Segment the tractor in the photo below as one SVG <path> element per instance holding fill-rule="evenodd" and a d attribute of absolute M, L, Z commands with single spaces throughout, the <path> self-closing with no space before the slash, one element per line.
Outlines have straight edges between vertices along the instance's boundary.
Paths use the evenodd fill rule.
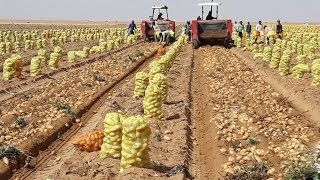
<path fill-rule="evenodd" d="M 175 32 L 175 21 L 173 21 L 169 20 L 168 9 L 168 7 L 166 6 L 153 6 L 152 9 L 152 14 L 153 15 L 149 16 L 149 20 L 143 20 L 141 24 L 141 30 L 142 36 L 146 42 L 146 40 L 153 41 L 157 41 L 157 39 L 155 36 L 154 30 L 153 27 L 153 22 L 157 22 L 157 24 L 161 30 L 162 32 L 168 30 L 173 30 L 171 31 Z M 166 18 L 161 18 L 161 19 L 157 17 L 155 18 L 155 14 L 156 10 L 158 13 L 158 17 L 161 12 L 161 14 L 165 13 Z M 167 39 L 168 42 L 167 43 L 169 44 L 175 41 L 175 37 L 174 36 Z"/>
<path fill-rule="evenodd" d="M 221 45 L 227 48 L 228 48 L 232 47 L 233 43 L 234 43 L 231 37 L 233 29 L 232 20 L 218 20 L 218 15 L 219 7 L 222 3 L 211 2 L 207 2 L 209 3 L 200 3 L 197 5 L 201 6 L 202 10 L 202 19 L 193 20 L 192 23 L 192 40 L 193 48 L 196 49 L 200 47 L 202 45 L 208 44 L 217 45 Z M 212 8 L 208 15 L 210 17 L 205 19 L 204 19 L 204 7 L 208 7 Z M 216 15 L 214 18 L 212 15 L 214 5 L 216 8 Z"/>

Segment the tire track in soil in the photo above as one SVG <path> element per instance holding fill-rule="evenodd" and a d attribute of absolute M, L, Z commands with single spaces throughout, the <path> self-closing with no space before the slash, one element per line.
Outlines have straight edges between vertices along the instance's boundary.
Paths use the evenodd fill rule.
<path fill-rule="evenodd" d="M 68 179 L 132 179 L 150 179 L 152 176 L 155 179 L 167 179 L 166 172 L 177 165 L 185 163 L 189 157 L 187 144 L 188 134 L 187 111 L 190 107 L 190 99 L 188 98 L 189 90 L 184 89 L 190 85 L 191 58 L 192 53 L 190 44 L 177 58 L 168 76 L 169 90 L 168 98 L 169 102 L 163 106 L 166 117 L 171 119 L 160 123 L 161 133 L 167 129 L 171 129 L 173 133 L 171 136 L 172 140 L 168 142 L 164 141 L 158 142 L 152 139 L 150 145 L 150 151 L 151 159 L 155 161 L 157 165 L 154 169 L 142 169 L 138 168 L 120 176 L 118 175 L 119 167 L 119 160 L 110 159 L 100 160 L 99 153 L 95 152 L 91 153 L 83 153 L 76 150 L 71 143 L 71 139 L 67 141 L 62 148 L 57 150 L 47 162 L 43 163 L 33 174 L 25 179 L 43 179 L 47 178 Z M 103 120 L 106 113 L 111 112 L 118 111 L 130 116 L 139 114 L 142 115 L 142 102 L 143 98 L 136 100 L 132 99 L 134 84 L 134 74 L 131 74 L 109 94 L 104 104 L 100 108 L 95 110 L 95 114 L 89 118 L 88 122 L 74 137 L 89 131 L 103 129 Z M 184 174 L 179 174 L 168 179 L 184 179 Z M 145 68 L 150 61 L 149 61 L 139 68 L 140 71 Z M 157 129 L 154 123 L 151 124 L 153 132 Z M 172 153 L 169 158 L 168 152 Z M 55 160 L 59 157 L 59 161 Z"/>
<path fill-rule="evenodd" d="M 210 123 L 211 115 L 208 94 L 209 94 L 208 83 L 206 79 L 203 67 L 203 61 L 204 61 L 202 53 L 200 50 L 195 50 L 194 55 L 194 63 L 192 85 L 192 120 L 194 135 L 193 139 L 195 144 L 194 149 L 192 156 L 193 157 L 193 161 L 191 169 L 192 176 L 196 179 L 212 179 L 216 180 L 222 177 L 215 172 L 219 172 L 221 170 L 220 165 L 222 164 L 223 158 L 217 154 L 217 142 L 214 138 L 217 131 L 211 126 L 214 125 Z"/>

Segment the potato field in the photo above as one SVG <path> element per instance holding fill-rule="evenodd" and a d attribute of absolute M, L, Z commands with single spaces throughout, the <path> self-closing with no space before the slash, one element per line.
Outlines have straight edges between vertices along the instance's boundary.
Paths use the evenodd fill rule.
<path fill-rule="evenodd" d="M 93 179 L 188 179 L 239 180 L 286 180 L 319 179 L 320 165 L 320 26 L 316 25 L 307 26 L 288 24 L 284 24 L 283 38 L 270 39 L 270 45 L 265 43 L 266 37 L 261 36 L 256 43 L 254 31 L 249 39 L 246 33 L 242 40 L 233 32 L 234 47 L 228 48 L 221 46 L 204 45 L 194 50 L 186 34 L 181 30 L 182 24 L 177 22 L 173 42 L 168 45 L 149 41 L 143 37 L 140 26 L 135 29 L 134 34 L 128 35 L 127 24 L 106 24 L 72 24 L 64 25 L 24 24 L 18 25 L 0 24 L 0 179 L 34 179 L 49 180 L 72 179 L 82 180 Z"/>

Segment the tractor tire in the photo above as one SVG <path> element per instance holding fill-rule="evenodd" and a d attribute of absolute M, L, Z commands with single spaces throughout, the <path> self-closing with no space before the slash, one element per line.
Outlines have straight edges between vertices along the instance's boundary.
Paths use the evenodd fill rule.
<path fill-rule="evenodd" d="M 193 39 L 192 44 L 193 49 L 198 49 L 199 47 L 200 46 L 198 41 L 196 40 L 194 40 Z"/>

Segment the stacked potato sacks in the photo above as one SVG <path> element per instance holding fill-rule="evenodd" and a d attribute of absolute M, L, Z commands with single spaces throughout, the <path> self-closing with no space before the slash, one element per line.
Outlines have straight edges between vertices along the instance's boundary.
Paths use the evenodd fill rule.
<path fill-rule="evenodd" d="M 143 97 L 145 95 L 145 91 L 149 83 L 149 75 L 146 73 L 142 72 L 138 72 L 135 77 L 135 82 L 134 97 Z"/>
<path fill-rule="evenodd" d="M 110 157 L 115 158 L 119 158 L 121 157 L 122 129 L 122 122 L 124 121 L 125 117 L 119 114 L 115 113 L 108 113 L 105 118 L 104 121 L 104 133 L 105 137 L 104 137 L 102 146 L 101 147 L 100 157 L 103 158 Z"/>
<path fill-rule="evenodd" d="M 34 57 L 31 59 L 30 68 L 30 72 L 31 76 L 36 76 L 41 74 L 41 68 L 42 62 L 39 57 Z"/>
<path fill-rule="evenodd" d="M 166 76 L 163 74 L 159 73 L 155 75 L 151 82 L 151 84 L 152 84 L 156 85 L 159 89 L 161 93 L 162 101 L 163 102 L 165 102 L 167 98 L 167 93 L 168 89 L 167 80 Z"/>
<path fill-rule="evenodd" d="M 272 56 L 269 66 L 270 68 L 275 69 L 279 67 L 279 64 L 281 56 L 281 49 L 280 47 L 276 45 L 276 47 L 275 45 L 272 52 Z"/>
<path fill-rule="evenodd" d="M 0 55 L 6 54 L 6 44 L 4 42 L 0 42 Z"/>
<path fill-rule="evenodd" d="M 3 76 L 4 80 L 10 80 L 14 77 L 20 77 L 21 75 L 23 65 L 22 63 L 22 59 L 20 55 L 16 55 L 14 54 L 9 58 L 4 61 L 3 66 Z"/>
<path fill-rule="evenodd" d="M 143 102 L 144 113 L 146 117 L 151 118 L 156 118 L 161 120 L 165 117 L 164 116 L 162 112 L 162 102 L 163 104 L 162 97 L 162 93 L 158 86 L 153 84 L 149 84 L 145 92 L 145 96 Z"/>
<path fill-rule="evenodd" d="M 280 75 L 282 76 L 286 76 L 288 75 L 290 70 L 290 66 L 291 58 L 292 54 L 290 50 L 285 50 L 283 53 L 283 54 L 280 61 L 279 66 Z"/>
<path fill-rule="evenodd" d="M 122 172 L 126 169 L 132 167 L 138 167 L 149 168 L 152 166 L 148 152 L 148 144 L 150 140 L 151 130 L 148 120 L 142 117 L 138 116 L 139 117 L 132 117 L 125 119 L 122 123 L 122 142 L 121 146 L 122 148 L 121 155 L 120 172 Z"/>
<path fill-rule="evenodd" d="M 316 86 L 320 86 L 320 59 L 317 59 L 313 61 L 311 69 L 312 77 L 312 85 Z"/>
<path fill-rule="evenodd" d="M 90 132 L 79 137 L 72 142 L 72 144 L 76 146 L 79 150 L 87 152 L 100 151 L 104 136 L 103 132 L 99 131 L 95 131 L 97 132 Z"/>
<path fill-rule="evenodd" d="M 67 54 L 68 62 L 73 63 L 76 61 L 76 52 L 74 51 L 69 51 Z"/>
<path fill-rule="evenodd" d="M 263 61 L 268 62 L 270 62 L 272 57 L 272 51 L 271 47 L 266 47 L 264 48 Z"/>

